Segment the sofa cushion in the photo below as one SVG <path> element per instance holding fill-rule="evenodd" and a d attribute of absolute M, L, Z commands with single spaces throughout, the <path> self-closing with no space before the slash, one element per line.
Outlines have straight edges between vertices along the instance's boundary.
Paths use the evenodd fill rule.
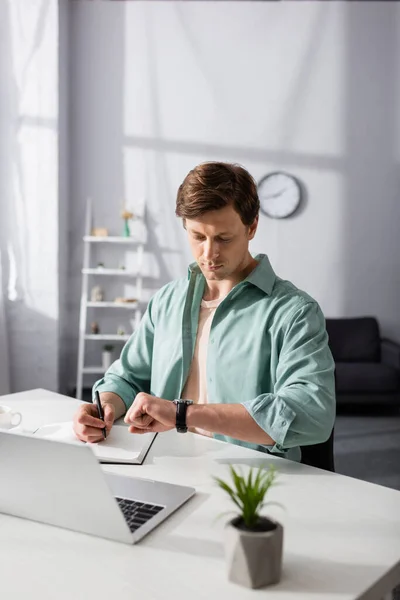
<path fill-rule="evenodd" d="M 329 337 L 329 345 L 335 362 L 380 362 L 380 336 L 378 324 L 376 319 L 372 317 L 362 317 L 359 318 L 326 319 L 326 327 Z"/>
<path fill-rule="evenodd" d="M 349 392 L 393 392 L 399 389 L 399 372 L 395 369 L 389 366 L 378 363 L 344 363 L 338 362 L 336 365 L 336 389 L 338 393 Z"/>

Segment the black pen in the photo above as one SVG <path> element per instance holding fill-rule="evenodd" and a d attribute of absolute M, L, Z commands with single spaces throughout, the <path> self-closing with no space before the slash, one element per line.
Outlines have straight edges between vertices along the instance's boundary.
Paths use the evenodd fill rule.
<path fill-rule="evenodd" d="M 99 416 L 99 420 L 100 418 L 103 422 L 104 420 L 104 415 L 102 407 L 100 400 L 99 392 L 97 390 L 95 393 L 95 401 L 96 403 Z M 102 430 L 102 432 L 105 440 L 106 438 L 106 428 L 105 426 Z"/>

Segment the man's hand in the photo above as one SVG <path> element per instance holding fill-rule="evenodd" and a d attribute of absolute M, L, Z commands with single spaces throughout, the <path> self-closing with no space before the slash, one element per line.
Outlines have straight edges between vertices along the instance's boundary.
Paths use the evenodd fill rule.
<path fill-rule="evenodd" d="M 97 408 L 94 404 L 86 403 L 80 406 L 73 419 L 73 428 L 76 435 L 81 441 L 94 443 L 102 441 L 104 439 L 102 429 L 106 426 L 107 437 L 111 429 L 115 419 L 115 406 L 111 403 L 102 403 L 104 415 L 104 422 L 98 418 L 98 413 Z"/>
<path fill-rule="evenodd" d="M 174 428 L 176 421 L 176 407 L 172 401 L 160 398 L 141 392 L 136 397 L 133 403 L 129 409 L 124 419 L 126 423 L 130 425 L 129 430 L 132 433 L 164 432 Z"/>

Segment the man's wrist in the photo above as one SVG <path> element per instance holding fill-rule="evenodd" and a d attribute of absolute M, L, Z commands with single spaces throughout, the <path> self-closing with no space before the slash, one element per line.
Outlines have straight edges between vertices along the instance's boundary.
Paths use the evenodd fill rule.
<path fill-rule="evenodd" d="M 196 426 L 196 418 L 198 415 L 198 409 L 201 409 L 201 405 L 197 404 L 192 404 L 187 407 L 186 416 L 186 423 L 188 428 L 191 428 Z"/>

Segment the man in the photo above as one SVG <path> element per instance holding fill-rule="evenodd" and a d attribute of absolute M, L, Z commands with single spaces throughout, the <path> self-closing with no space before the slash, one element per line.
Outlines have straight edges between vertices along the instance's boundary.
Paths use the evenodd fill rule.
<path fill-rule="evenodd" d="M 189 268 L 189 277 L 169 283 L 154 295 L 137 330 L 124 347 L 119 358 L 93 388 L 99 391 L 108 432 L 116 418 L 124 415 L 132 433 L 163 432 L 180 426 L 223 440 L 298 460 L 302 457 L 299 446 L 327 441 L 333 427 L 335 414 L 334 365 L 329 348 L 324 318 L 318 305 L 310 296 L 276 276 L 265 254 L 252 258 L 248 246 L 257 231 L 259 206 L 256 184 L 248 172 L 238 165 L 210 162 L 198 166 L 189 173 L 178 190 L 175 213 L 182 218 L 195 261 Z M 83 404 L 75 417 L 74 428 L 79 439 L 90 442 L 101 441 L 103 423 L 98 419 L 95 405 Z M 194 401 L 174 403 L 178 399 Z"/>

